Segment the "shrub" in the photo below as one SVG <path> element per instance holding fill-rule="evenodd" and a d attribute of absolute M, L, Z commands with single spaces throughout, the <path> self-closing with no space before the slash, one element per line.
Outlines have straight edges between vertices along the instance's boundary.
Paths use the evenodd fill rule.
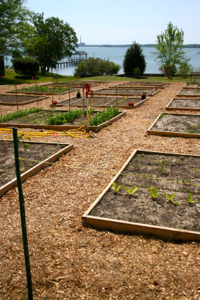
<path fill-rule="evenodd" d="M 140 68 L 138 67 L 134 69 L 134 77 L 138 78 L 141 74 Z"/>
<path fill-rule="evenodd" d="M 80 62 L 75 70 L 74 76 L 79 77 L 88 77 L 93 76 L 108 75 L 112 75 L 118 73 L 119 69 L 120 71 L 120 66 L 114 63 L 115 62 L 110 62 L 107 60 L 100 59 L 96 58 L 89 57 L 87 60 L 83 60 Z"/>
<path fill-rule="evenodd" d="M 180 64 L 178 71 L 179 75 L 184 78 L 188 78 L 186 77 L 189 76 L 191 72 L 191 67 L 187 62 L 183 62 L 185 63 Z"/>
<path fill-rule="evenodd" d="M 26 77 L 30 77 L 34 76 L 38 73 L 39 69 L 39 61 L 33 58 L 29 57 L 18 57 L 20 58 L 16 58 L 13 62 L 14 69 L 17 74 L 22 74 Z"/>

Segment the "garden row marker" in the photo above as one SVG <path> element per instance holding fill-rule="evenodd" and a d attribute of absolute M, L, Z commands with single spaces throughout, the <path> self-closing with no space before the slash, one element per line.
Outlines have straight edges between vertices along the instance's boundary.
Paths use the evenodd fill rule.
<path fill-rule="evenodd" d="M 18 149 L 18 145 L 17 128 L 13 128 L 13 135 L 14 149 L 15 161 L 16 173 L 18 189 L 19 199 L 20 209 L 21 223 L 22 229 L 22 233 L 24 252 L 25 260 L 26 272 L 27 280 L 28 292 L 28 296 L 29 300 L 33 300 L 32 289 L 31 274 L 29 256 L 28 247 L 28 243 L 26 227 L 25 210 L 23 194 L 21 182 L 20 171 L 20 167 Z"/>

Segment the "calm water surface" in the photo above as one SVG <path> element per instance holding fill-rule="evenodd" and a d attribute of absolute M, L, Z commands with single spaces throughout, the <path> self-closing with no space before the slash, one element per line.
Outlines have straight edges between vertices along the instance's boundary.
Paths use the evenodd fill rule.
<path fill-rule="evenodd" d="M 104 59 L 108 59 L 121 66 L 119 73 L 123 73 L 123 60 L 128 47 L 80 47 L 76 50 L 81 51 L 85 51 L 88 55 L 88 57 L 91 57 Z M 146 68 L 145 72 L 148 73 L 159 73 L 159 65 L 154 61 L 155 57 L 151 52 L 156 50 L 155 49 L 154 47 L 142 47 L 146 62 Z M 200 53 L 200 48 L 183 48 L 184 52 L 186 52 L 185 57 L 191 59 L 189 63 L 190 64 L 195 68 L 200 68 L 200 54 L 198 54 L 198 52 Z M 71 66 L 73 67 L 65 67 L 54 69 L 52 71 L 58 74 L 63 75 L 74 75 L 74 73 L 76 66 Z M 8 57 L 6 61 L 5 59 L 5 65 L 12 65 L 10 64 L 10 60 Z M 62 60 L 66 62 L 67 58 Z"/>
<path fill-rule="evenodd" d="M 123 73 L 123 60 L 125 55 L 128 48 L 129 47 L 80 47 L 79 46 L 78 51 L 85 51 L 88 55 L 88 57 L 91 57 L 104 59 L 108 59 L 113 62 L 120 65 L 121 67 L 120 71 L 117 73 Z M 151 52 L 156 50 L 155 49 L 154 47 L 142 47 L 145 58 L 146 64 L 146 68 L 145 72 L 148 73 L 159 73 L 159 65 L 154 61 L 155 57 Z M 190 64 L 195 68 L 200 68 L 200 54 L 197 53 L 200 52 L 200 48 L 183 48 L 184 52 L 186 52 L 185 57 L 191 59 L 189 63 Z M 76 66 L 72 66 L 74 67 L 66 67 L 54 69 L 53 71 L 61 75 L 74 75 L 74 73 Z M 65 59 L 62 60 L 65 61 Z"/>

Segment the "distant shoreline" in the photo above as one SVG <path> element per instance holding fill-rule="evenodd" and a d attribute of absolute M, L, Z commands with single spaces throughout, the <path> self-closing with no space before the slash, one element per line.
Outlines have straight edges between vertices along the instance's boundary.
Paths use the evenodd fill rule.
<path fill-rule="evenodd" d="M 103 44 L 101 45 L 87 45 L 83 43 L 79 44 L 78 43 L 78 47 L 130 47 L 131 45 L 132 44 L 116 45 Z M 200 44 L 186 44 L 182 46 L 184 47 L 182 48 L 200 48 Z M 139 46 L 146 47 L 155 47 L 155 44 L 142 44 Z"/>

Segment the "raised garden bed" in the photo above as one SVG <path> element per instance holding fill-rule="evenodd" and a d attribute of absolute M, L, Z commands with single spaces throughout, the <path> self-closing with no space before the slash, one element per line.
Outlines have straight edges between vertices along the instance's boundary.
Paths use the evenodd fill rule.
<path fill-rule="evenodd" d="M 150 128 L 147 130 L 148 134 L 159 135 L 176 136 L 190 138 L 200 138 L 200 115 L 184 114 L 162 113 L 161 113 Z"/>
<path fill-rule="evenodd" d="M 30 141 L 20 141 L 19 146 L 19 157 L 25 160 L 20 160 L 21 182 L 25 181 L 26 179 L 48 166 L 47 162 L 55 162 L 61 155 L 65 154 L 71 150 L 73 146 L 69 144 L 47 143 L 34 142 Z M 1 155 L 0 160 L 0 197 L 4 194 L 9 190 L 17 185 L 17 182 L 15 172 L 14 152 L 14 148 L 13 141 L 4 140 L 0 140 L 0 151 Z"/>
<path fill-rule="evenodd" d="M 46 86 L 42 85 L 38 86 L 38 85 L 36 86 L 26 87 L 19 89 L 15 90 L 7 91 L 7 93 L 15 93 L 16 95 L 16 92 L 22 94 L 43 95 L 62 95 L 68 93 L 69 93 L 69 88 L 68 86 L 64 87 L 62 86 L 58 87 Z M 74 88 L 70 88 L 70 92 L 76 91 L 72 89 Z"/>
<path fill-rule="evenodd" d="M 187 110 L 196 111 L 200 111 L 200 99 L 187 99 L 189 98 L 183 99 L 177 98 L 173 98 L 167 106 L 166 109 L 169 110 Z"/>
<path fill-rule="evenodd" d="M 0 105 L 5 105 L 12 106 L 23 105 L 31 103 L 37 101 L 41 101 L 49 97 L 45 96 L 40 96 L 22 95 L 9 95 L 1 94 L 0 97 Z"/>
<path fill-rule="evenodd" d="M 182 89 L 184 90 L 180 90 L 177 94 L 178 97 L 192 97 L 196 98 L 200 97 L 200 89 Z"/>
<path fill-rule="evenodd" d="M 132 83 L 132 85 L 128 83 L 123 83 L 125 84 L 121 84 L 108 87 L 110 88 L 114 88 L 129 89 L 138 89 L 147 90 L 156 89 L 154 90 L 162 89 L 167 86 L 161 85 L 141 85 L 137 84 L 139 85 L 133 85 Z"/>
<path fill-rule="evenodd" d="M 97 90 L 93 92 L 93 95 L 97 95 L 114 96 L 118 95 L 121 96 L 138 96 L 138 97 L 142 95 L 143 90 L 142 89 L 136 90 L 133 88 L 129 89 L 131 88 L 123 89 L 125 88 L 110 88 L 106 89 L 103 89 Z M 160 91 L 161 90 L 155 90 L 151 89 L 149 90 L 145 90 L 145 91 L 148 96 L 152 96 L 156 94 L 156 93 Z"/>
<path fill-rule="evenodd" d="M 28 128 L 43 129 L 54 130 L 58 130 L 60 131 L 74 129 L 79 129 L 81 125 L 85 122 L 86 118 L 86 111 L 82 110 L 70 111 L 71 114 L 78 113 L 76 114 L 80 115 L 74 118 L 70 115 L 70 116 L 70 121 L 66 121 L 69 117 L 63 114 L 69 113 L 69 111 L 59 110 L 42 110 L 30 113 L 20 117 L 16 117 L 13 119 L 8 120 L 7 115 L 3 116 L 0 123 L 0 127 L 9 127 Z M 89 129 L 96 132 L 116 121 L 127 113 L 118 111 L 118 109 L 113 107 L 114 108 L 106 108 L 105 113 L 107 112 L 110 117 L 111 118 L 105 121 L 105 118 L 100 116 L 102 112 L 93 110 L 91 114 L 90 121 Z M 93 122 L 93 118 L 98 118 L 99 120 L 95 126 L 96 122 Z M 60 118 L 62 120 L 64 115 L 64 123 L 60 122 Z M 30 109 L 34 110 L 35 108 Z"/>
<path fill-rule="evenodd" d="M 41 86 L 56 87 L 69 87 L 74 88 L 81 89 L 86 85 L 84 84 L 89 83 L 91 88 L 92 87 L 99 85 L 99 84 L 96 83 L 96 84 L 92 82 L 93 83 L 86 82 L 88 81 L 84 82 L 80 82 L 76 81 L 72 82 L 66 82 L 62 81 L 60 82 L 50 83 L 44 84 Z"/>
<path fill-rule="evenodd" d="M 104 107 L 115 106 L 127 109 L 132 109 L 136 108 L 144 103 L 148 98 L 147 98 L 143 100 L 140 98 L 114 97 L 113 96 L 109 97 L 98 97 L 96 96 L 93 98 L 92 107 Z M 68 105 L 75 107 L 85 107 L 86 105 L 86 99 L 74 97 L 69 100 L 69 99 L 58 102 L 55 106 L 57 107 L 70 106 Z M 134 103 L 134 105 L 129 105 L 129 103 Z M 88 100 L 88 104 L 90 101 L 90 97 Z"/>
<path fill-rule="evenodd" d="M 200 169 L 196 169 L 200 164 L 200 156 L 195 156 L 179 154 L 175 154 L 136 150 L 130 157 L 115 177 L 111 181 L 105 189 L 82 217 L 83 224 L 104 229 L 141 234 L 147 234 L 156 236 L 160 238 L 176 240 L 200 240 Z M 118 189 L 120 187 L 119 191 L 113 191 Z M 131 191 L 135 192 L 130 195 Z"/>
<path fill-rule="evenodd" d="M 188 83 L 190 84 L 186 84 L 183 88 L 184 89 L 200 89 L 200 84 L 194 83 Z"/>

